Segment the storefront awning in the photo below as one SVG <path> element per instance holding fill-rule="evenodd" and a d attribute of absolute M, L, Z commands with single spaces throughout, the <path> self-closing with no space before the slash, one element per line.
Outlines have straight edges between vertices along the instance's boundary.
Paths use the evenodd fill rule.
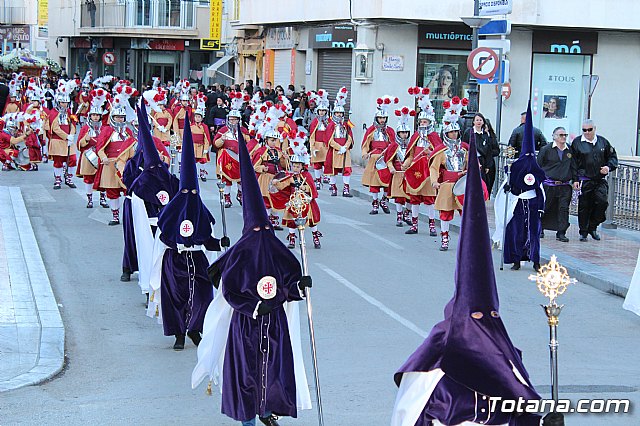
<path fill-rule="evenodd" d="M 225 64 L 233 58 L 235 57 L 231 55 L 225 55 L 225 56 L 217 60 L 214 64 L 210 65 L 207 69 L 207 76 L 211 78 L 215 77 L 216 73 L 219 73 L 224 76 L 232 80 L 234 80 L 234 78 L 230 76 L 219 71 L 218 70 L 221 66 Z"/>

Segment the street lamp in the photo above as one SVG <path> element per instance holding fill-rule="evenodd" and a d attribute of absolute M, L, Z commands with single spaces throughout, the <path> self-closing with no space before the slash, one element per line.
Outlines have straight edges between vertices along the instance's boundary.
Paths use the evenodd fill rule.
<path fill-rule="evenodd" d="M 478 84 L 476 79 L 470 72 L 467 83 L 469 95 L 468 97 L 469 101 L 467 112 L 465 116 L 465 128 L 471 127 L 474 114 L 478 111 L 479 107 L 478 100 Z M 478 46 L 478 29 L 491 21 L 491 17 L 479 17 L 479 4 L 478 0 L 475 0 L 474 9 L 474 16 L 470 17 L 461 17 L 462 21 L 468 26 L 472 28 L 472 50 L 475 50 Z"/>

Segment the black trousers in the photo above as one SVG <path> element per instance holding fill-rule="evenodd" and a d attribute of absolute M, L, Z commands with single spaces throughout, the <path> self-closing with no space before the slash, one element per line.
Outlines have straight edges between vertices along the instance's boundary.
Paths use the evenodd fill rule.
<path fill-rule="evenodd" d="M 544 214 L 542 220 L 542 229 L 555 230 L 559 234 L 565 234 L 569 226 L 569 208 L 572 196 L 572 189 L 571 185 L 550 186 L 544 185 L 545 194 L 546 198 L 545 203 Z"/>
<path fill-rule="evenodd" d="M 579 231 L 581 235 L 585 236 L 590 232 L 595 231 L 598 225 L 602 223 L 606 220 L 606 212 L 608 205 L 608 184 L 605 178 L 596 180 L 588 180 L 582 182 L 581 195 L 579 196 L 578 213 Z"/>

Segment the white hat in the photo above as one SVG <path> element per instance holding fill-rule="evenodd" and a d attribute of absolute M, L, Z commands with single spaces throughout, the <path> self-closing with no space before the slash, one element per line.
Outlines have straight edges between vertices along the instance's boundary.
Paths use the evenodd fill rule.
<path fill-rule="evenodd" d="M 429 97 L 430 90 L 429 88 L 411 87 L 409 90 L 409 94 L 414 96 L 417 98 L 417 102 L 420 109 L 420 113 L 418 115 L 418 120 L 425 119 L 429 120 L 433 124 L 435 120 L 435 112 Z"/>
<path fill-rule="evenodd" d="M 204 118 L 206 114 L 206 103 L 207 99 L 206 95 L 200 93 L 196 96 L 197 106 L 197 107 L 194 113 L 194 115 L 196 114 L 200 115 Z"/>
<path fill-rule="evenodd" d="M 108 93 L 105 89 L 101 88 L 97 88 L 90 92 L 91 100 L 89 115 L 94 114 L 102 115 L 103 113 L 102 106 L 108 97 Z"/>
<path fill-rule="evenodd" d="M 346 104 L 348 92 L 346 87 L 343 86 L 336 94 L 336 98 L 334 102 L 334 106 L 333 113 L 340 112 L 345 112 L 344 105 Z"/>
<path fill-rule="evenodd" d="M 442 120 L 443 124 L 443 132 L 446 133 L 450 131 L 460 130 L 458 122 L 460 118 L 460 112 L 463 107 L 464 106 L 468 105 L 468 99 L 466 98 L 460 99 L 457 95 L 449 101 L 444 101 L 442 105 L 445 110 Z"/>
<path fill-rule="evenodd" d="M 403 106 L 402 108 L 395 110 L 395 115 L 399 117 L 398 123 L 396 127 L 396 132 L 406 131 L 407 132 L 411 132 L 410 119 L 411 117 L 415 116 L 415 111 L 407 106 Z"/>
<path fill-rule="evenodd" d="M 78 86 L 75 80 L 71 80 L 67 81 L 63 80 L 59 80 L 58 85 L 56 96 L 56 100 L 58 103 L 65 102 L 70 103 L 70 95 L 73 90 Z"/>
<path fill-rule="evenodd" d="M 377 107 L 375 117 L 388 117 L 388 109 L 391 104 L 398 104 L 400 100 L 396 97 L 392 97 L 388 95 L 385 95 L 377 99 Z"/>
<path fill-rule="evenodd" d="M 290 147 L 292 154 L 290 161 L 292 163 L 297 163 L 310 164 L 310 157 L 305 144 L 308 133 L 303 127 L 298 127 L 298 131 L 294 137 L 289 136 Z"/>

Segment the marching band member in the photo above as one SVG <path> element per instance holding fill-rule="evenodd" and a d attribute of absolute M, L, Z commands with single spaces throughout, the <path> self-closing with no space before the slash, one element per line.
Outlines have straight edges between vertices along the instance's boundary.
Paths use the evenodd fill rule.
<path fill-rule="evenodd" d="M 0 133 L 0 159 L 2 162 L 2 170 L 7 171 L 14 170 L 14 161 L 18 154 L 16 147 L 19 143 L 23 143 L 27 138 L 27 134 L 19 132 L 20 123 L 24 117 L 20 114 L 15 112 L 13 113 L 6 114 L 1 118 L 5 125 Z"/>
<path fill-rule="evenodd" d="M 301 128 L 296 136 L 291 138 L 291 147 L 293 154 L 290 158 L 290 171 L 285 176 L 274 183 L 274 185 L 279 191 L 279 195 L 285 200 L 289 200 L 290 196 L 297 191 L 303 191 L 310 200 L 305 210 L 302 214 L 307 220 L 307 225 L 312 231 L 314 248 L 321 249 L 320 238 L 323 235 L 318 231 L 317 226 L 320 222 L 320 210 L 316 201 L 318 194 L 313 178 L 306 168 L 310 161 L 309 155 L 306 150 L 305 141 L 307 134 Z M 295 248 L 297 226 L 295 222 L 296 216 L 292 211 L 292 207 L 288 203 L 283 218 L 283 224 L 289 229 L 288 238 L 288 248 Z"/>
<path fill-rule="evenodd" d="M 91 89 L 92 74 L 91 70 L 88 70 L 82 82 L 81 89 L 76 96 L 75 101 L 77 106 L 76 113 L 81 123 L 83 124 L 87 121 L 87 117 L 91 106 L 91 100 L 92 98 L 90 94 L 92 87 Z"/>
<path fill-rule="evenodd" d="M 98 158 L 96 153 L 97 141 L 102 129 L 102 114 L 103 112 L 101 107 L 106 99 L 107 93 L 104 89 L 98 89 L 93 91 L 87 122 L 80 130 L 77 143 L 77 147 L 80 151 L 79 166 L 77 172 L 77 176 L 82 177 L 86 190 L 87 200 L 87 204 L 86 208 L 93 208 L 93 194 L 95 177 L 97 170 L 97 164 L 90 161 L 89 154 L 94 160 Z M 106 192 L 100 191 L 100 206 L 107 209 L 109 206 L 106 199 Z"/>
<path fill-rule="evenodd" d="M 230 92 L 231 105 L 231 109 L 227 116 L 227 124 L 219 129 L 214 138 L 214 144 L 217 150 L 216 173 L 222 180 L 225 184 L 224 193 L 224 207 L 228 208 L 232 206 L 230 193 L 233 182 L 237 183 L 237 194 L 236 198 L 241 205 L 242 197 L 240 175 L 240 167 L 238 159 L 238 146 L 239 140 L 238 129 L 242 133 L 242 137 L 247 143 L 249 140 L 249 134 L 248 130 L 240 125 L 241 121 L 241 108 L 244 102 L 249 100 L 247 95 L 243 96 L 240 92 Z"/>
<path fill-rule="evenodd" d="M 374 124 L 367 129 L 363 138 L 362 145 L 362 157 L 367 163 L 362 178 L 362 184 L 369 187 L 369 191 L 373 196 L 371 215 L 378 214 L 379 206 L 385 213 L 390 214 L 387 202 L 387 199 L 384 193 L 390 182 L 389 176 L 382 175 L 377 171 L 386 169 L 383 163 L 380 168 L 376 168 L 376 163 L 390 143 L 395 140 L 395 132 L 391 127 L 387 126 L 388 118 L 388 108 L 392 103 L 396 104 L 399 102 L 398 98 L 392 98 L 388 95 L 377 99 L 377 108 Z"/>
<path fill-rule="evenodd" d="M 28 150 L 30 164 L 27 170 L 32 171 L 38 171 L 38 165 L 42 160 L 42 134 L 43 122 L 39 110 L 33 110 L 32 113 L 24 115 L 24 134 L 26 135 L 25 144 Z"/>
<path fill-rule="evenodd" d="M 352 131 L 345 121 L 345 106 L 348 93 L 346 87 L 342 87 L 337 93 L 333 111 L 332 118 L 327 127 L 326 134 L 329 135 L 328 144 L 328 149 L 324 164 L 324 175 L 329 176 L 330 190 L 331 196 L 337 196 L 336 176 L 341 173 L 343 182 L 343 189 L 342 196 L 351 198 L 350 189 L 350 179 L 352 171 L 351 164 L 351 152 L 354 142 Z"/>
<path fill-rule="evenodd" d="M 294 120 L 291 117 L 293 110 L 288 98 L 281 94 L 276 100 L 276 107 L 279 107 L 283 112 L 283 113 L 275 129 L 282 135 L 281 148 L 284 153 L 289 156 L 291 154 L 289 138 L 289 134 L 293 135 L 297 133 L 298 127 Z"/>
<path fill-rule="evenodd" d="M 208 126 L 203 121 L 206 114 L 206 107 L 205 103 L 208 98 L 203 94 L 198 94 L 196 97 L 197 107 L 193 115 L 194 119 L 191 125 L 191 131 L 193 139 L 195 152 L 196 163 L 203 165 L 209 162 L 209 151 L 212 144 L 210 132 Z M 199 178 L 204 182 L 206 182 L 207 171 L 201 166 L 199 170 Z"/>
<path fill-rule="evenodd" d="M 11 113 L 15 113 L 20 112 L 21 108 L 21 104 L 19 98 L 20 88 L 21 90 L 22 78 L 16 77 L 10 81 L 8 85 L 9 89 L 9 96 L 6 102 L 3 113 L 1 114 L 5 115 Z"/>
<path fill-rule="evenodd" d="M 443 145 L 435 148 L 430 165 L 430 178 L 432 187 L 438 190 L 435 203 L 435 208 L 440 211 L 441 229 L 441 252 L 449 249 L 449 226 L 456 210 L 462 212 L 463 197 L 454 195 L 453 188 L 457 181 L 467 173 L 468 155 L 468 145 L 460 140 L 460 128 L 458 122 L 460 109 L 468 103 L 466 98 L 461 100 L 457 96 L 450 101 L 442 102 L 446 112 L 443 117 Z"/>
<path fill-rule="evenodd" d="M 311 122 L 309 129 L 309 144 L 311 152 L 311 161 L 315 178 L 316 189 L 321 189 L 322 184 L 324 166 L 329 148 L 328 146 L 330 135 L 327 131 L 329 124 L 329 107 L 328 92 L 320 88 L 316 94 L 309 92 L 310 104 L 312 100 L 316 105 L 316 116 Z"/>
<path fill-rule="evenodd" d="M 402 227 L 406 218 L 403 210 L 405 210 L 405 204 L 409 201 L 409 197 L 404 190 L 403 184 L 404 180 L 404 173 L 402 166 L 406 158 L 411 131 L 409 123 L 410 117 L 415 116 L 415 111 L 406 106 L 400 109 L 395 111 L 395 115 L 400 117 L 395 133 L 396 137 L 390 144 L 382 156 L 386 169 L 379 170 L 380 174 L 387 171 L 390 175 L 389 194 L 396 204 L 396 226 Z"/>
<path fill-rule="evenodd" d="M 188 112 L 192 121 L 193 117 L 193 111 L 190 103 L 191 99 L 189 91 L 190 85 L 189 80 L 183 80 L 181 85 L 180 98 L 180 103 L 174 107 L 172 112 L 173 118 L 172 126 L 174 134 L 178 136 L 180 142 L 183 138 L 183 135 L 185 124 L 186 113 Z M 180 145 L 179 141 L 178 145 Z"/>
<path fill-rule="evenodd" d="M 272 105 L 263 123 L 262 132 L 258 137 L 262 136 L 264 140 L 264 145 L 255 150 L 252 160 L 266 208 L 269 212 L 269 218 L 271 221 L 273 229 L 278 230 L 284 229 L 280 226 L 280 218 L 276 213 L 280 210 L 284 210 L 286 200 L 282 202 L 276 197 L 272 198 L 270 190 L 270 186 L 275 177 L 283 177 L 284 171 L 288 169 L 288 158 L 279 147 L 282 140 L 282 136 L 275 128 L 275 123 L 277 123 L 277 118 L 282 111 L 278 108 Z"/>
<path fill-rule="evenodd" d="M 134 146 L 136 142 L 132 131 L 127 126 L 126 120 L 127 112 L 124 105 L 128 106 L 128 95 L 123 91 L 115 96 L 110 116 L 110 124 L 103 127 L 97 141 L 97 153 L 100 159 L 94 182 L 94 189 L 105 191 L 112 211 L 113 219 L 108 223 L 111 226 L 120 224 L 120 195 L 127 190 L 122 180 L 122 176 L 126 162 L 134 155 Z"/>
<path fill-rule="evenodd" d="M 70 94 L 76 86 L 76 82 L 72 80 L 67 82 L 60 80 L 58 86 L 58 90 L 56 96 L 56 107 L 50 112 L 49 117 L 50 128 L 49 133 L 49 145 L 48 150 L 49 158 L 53 160 L 54 174 L 55 179 L 53 189 L 56 190 L 61 189 L 63 167 L 66 163 L 67 169 L 65 176 L 65 184 L 71 188 L 77 188 L 71 179 L 75 173 L 77 162 L 75 142 L 75 134 L 77 130 L 77 119 L 71 112 L 69 108 L 70 100 Z"/>
<path fill-rule="evenodd" d="M 170 134 L 173 121 L 173 116 L 167 108 L 167 96 L 165 91 L 161 91 L 156 94 L 159 111 L 152 110 L 151 113 L 156 125 L 153 128 L 153 136 L 161 140 L 165 146 L 170 146 Z"/>
<path fill-rule="evenodd" d="M 442 141 L 434 129 L 435 120 L 433 107 L 429 98 L 429 88 L 414 87 L 409 89 L 409 93 L 416 96 L 421 110 L 418 116 L 418 129 L 412 136 L 407 152 L 407 156 L 403 165 L 404 175 L 404 188 L 409 197 L 409 202 L 411 206 L 411 228 L 404 233 L 409 235 L 418 233 L 419 214 L 420 204 L 425 204 L 427 208 L 427 215 L 429 219 L 429 236 L 437 236 L 435 221 L 435 203 L 437 191 L 431 184 L 429 167 L 434 150 L 442 145 Z"/>

